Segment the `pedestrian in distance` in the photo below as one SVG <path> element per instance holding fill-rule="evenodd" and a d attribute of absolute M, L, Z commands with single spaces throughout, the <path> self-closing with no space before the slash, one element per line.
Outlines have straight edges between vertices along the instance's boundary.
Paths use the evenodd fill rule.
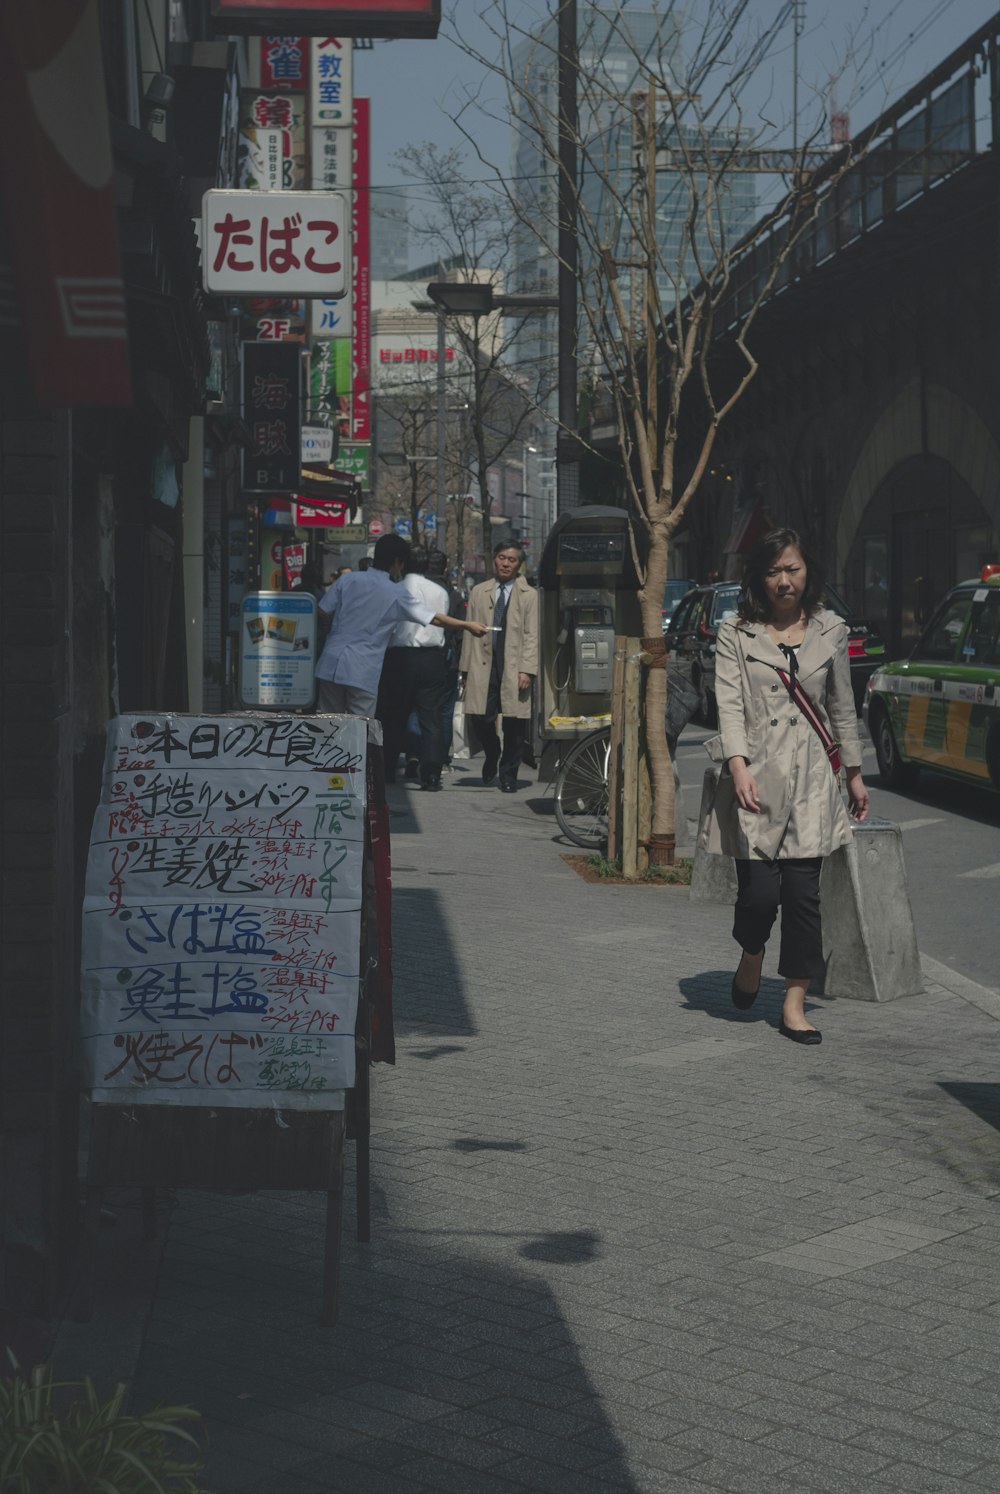
<path fill-rule="evenodd" d="M 525 558 L 520 544 L 502 541 L 495 547 L 493 557 L 494 579 L 477 584 L 469 595 L 469 621 L 486 626 L 478 643 L 471 637 L 464 638 L 460 669 L 465 678 L 465 710 L 476 730 L 485 752 L 482 781 L 490 785 L 499 772 L 500 791 L 514 793 L 518 787 L 517 776 L 530 723 L 532 682 L 537 672 L 538 644 L 538 596 L 520 572 Z M 503 743 L 502 750 L 496 724 L 498 716 L 503 717 Z"/>
<path fill-rule="evenodd" d="M 396 623 L 406 618 L 418 624 L 464 630 L 476 638 L 487 633 L 484 625 L 440 615 L 398 585 L 409 561 L 409 546 L 399 535 L 383 535 L 375 545 L 371 569 L 342 574 L 328 589 L 318 605 L 320 617 L 329 619 L 329 630 L 315 670 L 318 684 L 318 710 L 324 712 L 374 717 L 384 655 Z"/>
<path fill-rule="evenodd" d="M 443 731 L 443 710 L 449 689 L 447 634 L 443 626 L 419 624 L 408 618 L 396 623 L 387 648 L 381 673 L 376 714 L 383 726 L 386 782 L 394 782 L 397 762 L 411 711 L 416 711 L 419 728 L 419 782 L 424 790 L 439 790 L 446 747 Z M 437 615 L 450 613 L 449 595 L 445 588 L 427 576 L 427 553 L 415 548 L 409 554 L 406 573 L 399 587 Z"/>
<path fill-rule="evenodd" d="M 459 688 L 459 669 L 463 635 L 454 631 L 446 634 L 446 658 L 448 678 L 448 690 L 442 709 L 442 731 L 444 735 L 444 765 L 450 769 L 454 714 Z M 450 581 L 447 557 L 443 551 L 434 548 L 427 555 L 427 575 L 447 592 L 449 601 L 448 615 L 457 619 L 465 619 L 468 608 L 467 601 Z"/>
<path fill-rule="evenodd" d="M 823 577 L 795 531 L 786 527 L 764 534 L 747 558 L 738 614 L 721 623 L 716 646 L 716 694 L 720 731 L 705 747 L 722 766 L 711 815 L 703 832 L 705 850 L 735 857 L 738 883 L 733 935 L 743 951 L 730 994 L 735 1007 L 747 1011 L 758 995 L 764 951 L 780 905 L 782 917 L 778 971 L 786 983 L 779 1032 L 796 1043 L 819 1044 L 822 1035 L 805 1019 L 804 1002 L 811 981 L 824 975 L 820 910 L 820 878 L 823 858 L 852 839 L 852 824 L 866 819 L 870 802 L 861 774 L 861 749 L 849 669 L 847 625 L 840 617 L 822 606 Z M 848 811 L 840 787 L 840 759 L 845 763 Z"/>

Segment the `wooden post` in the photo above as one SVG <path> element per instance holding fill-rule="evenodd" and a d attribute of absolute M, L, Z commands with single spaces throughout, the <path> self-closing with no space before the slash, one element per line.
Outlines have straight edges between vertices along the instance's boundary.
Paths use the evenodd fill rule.
<path fill-rule="evenodd" d="M 638 877 L 638 841 L 640 664 L 638 657 L 640 643 L 638 638 L 627 638 L 625 642 L 624 700 L 622 758 L 622 875 L 632 881 Z"/>
<path fill-rule="evenodd" d="M 638 793 L 637 816 L 638 868 L 640 874 L 645 872 L 649 865 L 649 857 L 648 844 L 651 831 L 652 811 L 652 800 L 651 783 L 647 753 L 645 747 L 644 734 L 640 731 L 638 746 Z M 643 673 L 642 681 L 644 685 L 646 677 Z M 640 725 L 642 717 L 640 710 Z"/>
<path fill-rule="evenodd" d="M 615 635 L 614 644 L 611 702 L 611 728 L 608 772 L 609 804 L 607 859 L 613 862 L 621 855 L 621 765 L 622 733 L 624 713 L 624 674 L 628 640 L 624 636 Z"/>

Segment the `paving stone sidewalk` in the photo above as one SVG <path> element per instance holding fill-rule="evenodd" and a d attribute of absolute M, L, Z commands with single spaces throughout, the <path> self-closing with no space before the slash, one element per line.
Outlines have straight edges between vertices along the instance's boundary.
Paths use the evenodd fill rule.
<path fill-rule="evenodd" d="M 692 905 L 681 889 L 588 886 L 564 863 L 550 801 L 534 786 L 514 797 L 479 787 L 475 764 L 437 796 L 393 788 L 398 1066 L 374 1070 L 372 1243 L 358 1246 L 348 1205 L 339 1326 L 330 1334 L 317 1326 L 323 1200 L 305 1195 L 224 1198 L 184 1193 L 174 1211 L 135 1381 L 134 1404 L 187 1400 L 206 1414 L 211 1447 L 208 1487 L 237 1494 L 365 1494 L 669 1491 L 966 1491 L 1000 1486 L 1000 1022 L 941 986 L 889 1006 L 817 1001 L 822 1047 L 801 1049 L 778 1037 L 779 981 L 767 977 L 752 1013 L 735 1014 L 728 997 L 734 954 L 727 909 Z"/>

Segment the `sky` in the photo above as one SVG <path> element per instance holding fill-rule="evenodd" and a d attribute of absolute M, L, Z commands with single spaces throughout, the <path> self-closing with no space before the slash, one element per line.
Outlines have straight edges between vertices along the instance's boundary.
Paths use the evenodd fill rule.
<path fill-rule="evenodd" d="M 504 113 L 499 85 L 454 42 L 456 34 L 481 53 L 497 47 L 481 16 L 491 0 L 444 0 L 442 29 L 435 41 L 376 41 L 372 50 L 355 53 L 355 92 L 371 97 L 373 141 L 372 180 L 375 186 L 401 184 L 407 178 L 393 163 L 393 154 L 407 144 L 433 141 L 442 148 L 457 147 L 466 153 L 470 178 L 485 172 L 451 118 L 470 96 L 481 95 L 489 108 L 466 114 L 484 157 L 504 169 L 510 165 L 510 136 L 505 124 L 489 115 Z M 850 106 L 852 134 L 862 128 L 997 12 L 999 0 L 803 0 L 804 24 L 799 44 L 800 97 L 806 99 L 814 88 L 822 89 L 849 47 L 852 30 L 865 38 L 857 76 L 848 71 L 838 86 L 838 106 Z M 790 20 L 774 49 L 762 85 L 790 116 L 792 57 Z M 551 12 L 555 0 L 507 0 L 509 11 L 530 30 Z M 783 0 L 748 0 L 756 23 L 767 28 L 783 8 Z M 700 0 L 688 0 L 686 9 L 695 27 Z"/>

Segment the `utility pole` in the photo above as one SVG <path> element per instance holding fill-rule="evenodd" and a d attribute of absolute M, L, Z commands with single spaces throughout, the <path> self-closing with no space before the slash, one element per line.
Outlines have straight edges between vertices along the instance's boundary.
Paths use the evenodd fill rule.
<path fill-rule="evenodd" d="M 577 379 L 577 283 L 578 261 L 577 222 L 577 9 L 576 0 L 559 0 L 558 21 L 558 344 L 557 512 L 561 515 L 579 504 L 579 466 Z"/>
<path fill-rule="evenodd" d="M 799 39 L 805 25 L 805 0 L 792 0 L 793 42 L 793 72 L 792 137 L 793 155 L 798 151 L 798 119 L 799 115 L 798 100 L 799 78 Z"/>

